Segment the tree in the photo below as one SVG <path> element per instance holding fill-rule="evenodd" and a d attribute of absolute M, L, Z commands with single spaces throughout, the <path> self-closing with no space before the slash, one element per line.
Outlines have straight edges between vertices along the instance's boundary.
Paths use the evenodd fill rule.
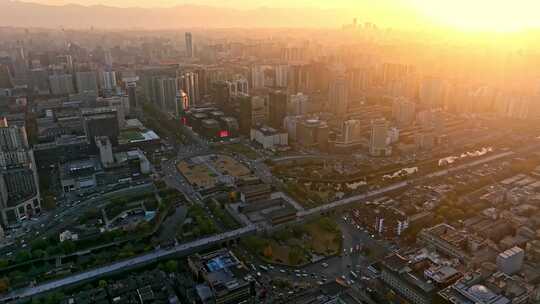
<path fill-rule="evenodd" d="M 4 259 L 0 259 L 0 269 L 4 268 L 8 266 L 9 266 L 9 261 Z"/>
<path fill-rule="evenodd" d="M 98 286 L 103 289 L 107 287 L 108 284 L 106 280 L 101 280 L 98 282 Z"/>
<path fill-rule="evenodd" d="M 267 247 L 265 248 L 263 253 L 266 258 L 271 258 L 273 254 L 272 246 L 271 245 L 267 245 L 269 246 L 265 246 Z"/>
<path fill-rule="evenodd" d="M 32 252 L 33 259 L 34 258 L 43 258 L 46 254 L 45 250 L 41 249 L 39 249 Z"/>
<path fill-rule="evenodd" d="M 61 247 L 64 254 L 69 254 L 75 252 L 76 248 L 76 246 L 74 242 L 70 240 L 68 240 L 61 243 Z"/>
<path fill-rule="evenodd" d="M 46 304 L 53 304 L 60 303 L 65 297 L 66 296 L 62 293 L 60 292 L 56 292 L 52 294 L 48 295 L 44 302 Z"/>
<path fill-rule="evenodd" d="M 29 260 L 32 258 L 31 253 L 27 250 L 22 250 L 18 252 L 15 257 L 15 262 L 17 263 L 21 263 Z"/>
<path fill-rule="evenodd" d="M 30 247 L 32 251 L 39 250 L 44 250 L 47 248 L 48 244 L 46 240 L 39 238 L 41 239 L 32 240 L 34 241 L 30 242 Z"/>
<path fill-rule="evenodd" d="M 176 260 L 169 260 L 165 265 L 165 270 L 170 273 L 172 273 L 176 272 L 178 268 L 178 264 Z"/>
<path fill-rule="evenodd" d="M 296 265 L 301 263 L 302 261 L 303 256 L 303 252 L 301 248 L 297 247 L 291 247 L 288 255 L 289 263 L 292 265 Z"/>
<path fill-rule="evenodd" d="M 5 277 L 4 277 L 0 279 L 0 294 L 3 294 L 8 291 L 9 287 L 9 279 Z"/>
<path fill-rule="evenodd" d="M 43 208 L 47 210 L 51 210 L 55 208 L 56 206 L 56 201 L 53 195 L 52 195 L 48 193 L 44 195 L 43 202 Z"/>
<path fill-rule="evenodd" d="M 119 254 L 120 257 L 123 258 L 132 256 L 135 254 L 133 246 L 129 243 L 128 243 L 124 246 L 123 246 Z"/>

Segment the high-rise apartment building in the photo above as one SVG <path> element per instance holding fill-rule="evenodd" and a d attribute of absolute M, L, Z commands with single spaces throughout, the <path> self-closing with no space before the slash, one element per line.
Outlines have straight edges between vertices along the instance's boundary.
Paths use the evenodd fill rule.
<path fill-rule="evenodd" d="M 190 108 L 188 95 L 182 90 L 180 90 L 177 95 L 176 106 L 175 113 L 176 117 L 180 117 L 186 111 Z"/>
<path fill-rule="evenodd" d="M 33 153 L 28 144 L 25 128 L 20 126 L 8 126 L 5 117 L 0 123 L 0 209 L 1 221 L 6 225 L 19 221 L 40 211 L 40 196 L 37 169 L 35 162 Z"/>
<path fill-rule="evenodd" d="M 219 82 L 214 82 L 212 85 L 212 90 L 213 102 L 221 108 L 221 109 L 226 110 L 229 105 L 231 97 L 228 83 L 224 81 L 217 81 Z"/>
<path fill-rule="evenodd" d="M 269 94 L 269 125 L 273 128 L 278 129 L 282 129 L 283 127 L 284 120 L 287 115 L 287 94 L 282 91 L 274 91 Z"/>
<path fill-rule="evenodd" d="M 414 122 L 415 118 L 416 104 L 413 102 L 403 97 L 399 97 L 393 100 L 392 107 L 392 114 L 393 118 L 400 127 L 405 127 L 410 125 Z"/>
<path fill-rule="evenodd" d="M 347 114 L 349 103 L 348 89 L 346 80 L 342 77 L 338 77 L 338 78 L 334 80 L 331 84 L 329 92 L 329 104 L 332 110 L 337 117 L 343 117 Z"/>
<path fill-rule="evenodd" d="M 282 88 L 286 88 L 288 85 L 289 67 L 285 65 L 256 65 L 251 67 L 251 88 L 261 88 L 266 87 L 273 88 L 277 87 Z"/>
<path fill-rule="evenodd" d="M 200 97 L 199 86 L 198 75 L 193 72 L 183 72 L 178 77 L 179 82 L 179 86 L 184 92 L 187 95 L 190 106 L 194 106 L 198 104 Z"/>
<path fill-rule="evenodd" d="M 268 100 L 267 96 L 255 96 L 251 97 L 245 96 L 240 98 L 240 131 L 245 134 L 249 134 L 252 126 L 259 125 L 263 125 L 267 124 L 269 115 Z"/>
<path fill-rule="evenodd" d="M 342 126 L 342 130 L 343 142 L 346 145 L 351 145 L 357 143 L 361 140 L 362 136 L 361 129 L 361 124 L 359 120 L 348 120 L 343 122 Z"/>
<path fill-rule="evenodd" d="M 2 64 L 0 64 L 0 88 L 10 88 L 13 86 L 12 82 L 12 78 L 11 73 L 9 69 L 8 65 Z"/>
<path fill-rule="evenodd" d="M 389 126 L 388 122 L 383 118 L 379 119 L 371 120 L 371 126 L 370 145 L 369 149 L 372 156 L 387 156 L 391 154 L 391 147 L 389 147 L 387 142 Z"/>
<path fill-rule="evenodd" d="M 444 103 L 444 85 L 443 81 L 439 78 L 435 77 L 426 77 L 422 79 L 420 84 L 420 88 L 419 92 L 420 102 L 423 107 L 427 109 L 434 109 L 442 107 Z"/>
<path fill-rule="evenodd" d="M 131 112 L 138 108 L 137 91 L 137 85 L 136 80 L 126 81 L 126 89 L 129 102 L 129 106 Z"/>
<path fill-rule="evenodd" d="M 249 83 L 247 79 L 243 78 L 237 78 L 233 80 L 231 80 L 226 82 L 228 86 L 230 96 L 249 95 Z"/>
<path fill-rule="evenodd" d="M 75 93 L 75 89 L 73 83 L 73 79 L 72 75 L 68 74 L 60 74 L 56 75 L 50 75 L 49 78 L 51 93 L 55 95 L 66 95 Z"/>
<path fill-rule="evenodd" d="M 287 105 L 287 114 L 290 115 L 306 115 L 308 112 L 309 102 L 309 98 L 308 96 L 303 94 L 304 93 L 299 93 L 290 96 L 289 101 Z"/>
<path fill-rule="evenodd" d="M 29 74 L 30 78 L 30 86 L 33 91 L 39 94 L 49 94 L 50 89 L 49 82 L 49 77 L 47 70 L 42 68 L 36 68 L 31 70 Z"/>
<path fill-rule="evenodd" d="M 177 78 L 171 77 L 166 77 L 164 78 L 156 78 L 154 87 L 155 91 L 155 102 L 162 110 L 169 111 L 176 111 L 176 99 L 178 92 L 177 82 Z"/>
<path fill-rule="evenodd" d="M 100 79 L 99 77 L 101 89 L 104 91 L 112 91 L 116 89 L 117 85 L 117 81 L 116 72 L 112 71 L 102 71 L 99 73 Z"/>
<path fill-rule="evenodd" d="M 92 71 L 86 71 L 82 72 L 77 72 L 76 75 L 76 81 L 77 91 L 80 93 L 88 92 L 92 92 L 96 93 L 98 92 L 98 88 L 97 77 L 96 72 Z"/>

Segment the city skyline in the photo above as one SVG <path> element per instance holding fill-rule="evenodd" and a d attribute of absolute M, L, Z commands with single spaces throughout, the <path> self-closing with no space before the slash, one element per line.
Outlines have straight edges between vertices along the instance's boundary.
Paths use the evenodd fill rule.
<path fill-rule="evenodd" d="M 276 9 L 282 14 L 293 11 L 300 20 L 308 17 L 302 15 L 302 10 L 323 13 L 327 18 L 313 24 L 306 23 L 306 27 L 336 27 L 352 16 L 356 15 L 368 22 L 375 22 L 386 27 L 392 27 L 428 30 L 432 28 L 448 29 L 469 32 L 490 32 L 501 33 L 516 32 L 540 28 L 540 22 L 534 13 L 540 9 L 540 4 L 533 0 L 499 1 L 478 0 L 474 1 L 459 0 L 455 1 L 439 0 L 432 1 L 414 0 L 353 1 L 349 0 L 327 1 L 307 1 L 303 0 L 289 1 L 257 1 L 235 0 L 226 2 L 211 0 L 202 1 L 178 0 L 145 1 L 123 0 L 30 0 L 28 1 L 5 1 L 4 5 L 24 4 L 28 10 L 30 5 L 38 5 L 42 13 L 49 8 L 69 7 L 74 10 L 73 4 L 89 9 L 94 9 L 121 10 L 139 10 L 143 9 L 158 12 L 169 9 L 191 7 L 199 7 L 199 13 L 206 14 L 205 10 L 218 10 L 223 9 L 242 12 L 249 11 L 264 11 L 271 12 Z M 242 27 L 243 25 L 229 21 L 225 18 L 223 24 L 209 24 L 209 27 Z M 155 27 L 162 28 L 175 28 L 182 24 L 172 24 L 154 20 Z M 97 21 L 92 25 L 97 28 L 110 27 L 106 21 Z M 292 22 L 285 23 L 277 21 L 276 27 L 300 26 Z M 271 24 L 261 24 L 260 27 L 271 27 Z M 188 27 L 200 25 L 184 24 Z M 142 24 L 141 28 L 148 27 Z"/>

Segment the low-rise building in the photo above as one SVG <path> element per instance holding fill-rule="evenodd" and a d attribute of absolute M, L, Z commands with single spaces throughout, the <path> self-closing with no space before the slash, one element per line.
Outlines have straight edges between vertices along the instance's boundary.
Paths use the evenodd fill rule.
<path fill-rule="evenodd" d="M 449 266 L 440 265 L 434 264 L 431 260 L 426 258 L 415 260 L 410 260 L 396 253 L 385 257 L 381 263 L 381 279 L 384 284 L 400 296 L 406 299 L 409 303 L 420 304 L 427 304 L 432 303 L 438 291 L 452 284 L 461 277 L 460 272 Z"/>
<path fill-rule="evenodd" d="M 499 272 L 486 276 L 479 272 L 473 272 L 466 275 L 454 284 L 439 292 L 439 303 L 458 304 L 469 304 L 473 303 L 478 304 L 521 304 L 528 303 L 533 299 L 534 287 L 528 284 L 517 276 L 509 276 Z"/>
<path fill-rule="evenodd" d="M 270 198 L 271 193 L 272 189 L 271 190 L 271 185 L 267 184 L 258 184 L 256 185 L 250 185 L 244 186 L 239 189 L 240 196 L 240 200 L 245 203 L 247 202 L 251 202 Z"/>
<path fill-rule="evenodd" d="M 256 128 L 252 128 L 250 134 L 250 139 L 260 144 L 265 149 L 274 149 L 280 146 L 288 146 L 288 135 L 286 132 L 282 132 L 270 127 L 264 127 Z"/>
<path fill-rule="evenodd" d="M 230 304 L 242 303 L 251 299 L 255 295 L 253 282 L 248 280 L 249 271 L 237 258 L 232 251 L 224 248 L 216 251 L 205 254 L 196 254 L 188 258 L 188 264 L 196 280 L 200 283 L 195 288 L 201 303 Z"/>
<path fill-rule="evenodd" d="M 256 223 L 264 222 L 272 226 L 281 224 L 295 220 L 297 217 L 297 209 L 282 198 L 276 198 L 274 199 L 269 199 L 257 201 L 241 208 L 242 213 L 246 214 L 250 221 Z"/>
<path fill-rule="evenodd" d="M 66 193 L 86 188 L 92 188 L 97 185 L 96 176 L 97 173 L 102 170 L 99 160 L 92 158 L 81 160 L 68 162 L 60 167 L 60 180 L 63 192 Z"/>
<path fill-rule="evenodd" d="M 523 264 L 525 254 L 522 248 L 516 247 L 507 250 L 503 252 L 498 255 L 496 260 L 498 269 L 502 272 L 508 275 L 512 275 L 520 270 Z"/>
<path fill-rule="evenodd" d="M 376 234 L 384 237 L 391 238 L 400 236 L 409 226 L 409 218 L 405 213 L 394 207 L 380 206 L 375 207 L 366 205 L 362 208 L 353 210 L 353 213 L 355 220 Z"/>
<path fill-rule="evenodd" d="M 457 229 L 447 224 L 443 223 L 430 228 L 423 229 L 418 235 L 418 242 L 434 249 L 440 253 L 450 257 L 456 258 L 462 261 L 470 260 L 470 255 L 468 251 L 470 238 L 466 232 L 457 230 Z"/>

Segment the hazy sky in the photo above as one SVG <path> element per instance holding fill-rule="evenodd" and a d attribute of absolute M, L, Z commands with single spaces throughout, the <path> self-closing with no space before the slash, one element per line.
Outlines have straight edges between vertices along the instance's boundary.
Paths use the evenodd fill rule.
<path fill-rule="evenodd" d="M 446 25 L 462 29 L 500 31 L 510 31 L 533 27 L 540 28 L 540 19 L 537 14 L 540 10 L 540 0 L 26 0 L 30 2 L 58 5 L 70 3 L 74 3 L 86 5 L 101 4 L 120 7 L 167 7 L 185 4 L 196 4 L 235 8 L 240 9 L 249 9 L 263 6 L 270 7 L 306 7 L 329 8 L 345 8 L 364 13 L 371 13 L 375 19 L 388 18 L 394 17 L 402 11 L 413 12 L 429 19 L 435 24 Z"/>
<path fill-rule="evenodd" d="M 271 7 L 315 7 L 328 8 L 362 6 L 367 4 L 371 5 L 382 2 L 391 3 L 401 2 L 403 0 L 334 0 L 330 1 L 324 0 L 145 0 L 69 0 L 27 0 L 24 2 L 33 2 L 37 3 L 59 5 L 73 3 L 87 5 L 101 4 L 120 7 L 168 7 L 177 5 L 188 4 L 210 5 L 215 6 L 240 8 L 252 8 L 264 6 Z"/>

